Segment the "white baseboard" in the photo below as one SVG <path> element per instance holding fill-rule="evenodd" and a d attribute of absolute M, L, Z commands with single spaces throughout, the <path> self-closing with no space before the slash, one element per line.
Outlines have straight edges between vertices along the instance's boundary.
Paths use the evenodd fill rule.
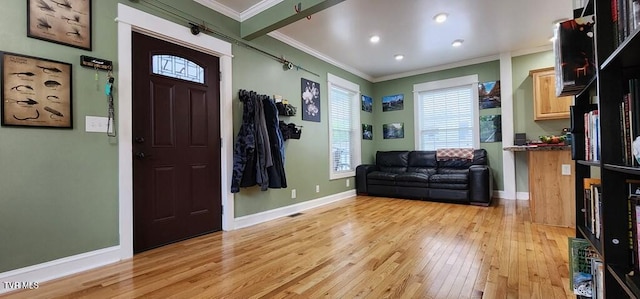
<path fill-rule="evenodd" d="M 509 200 L 529 200 L 529 193 L 527 192 L 516 192 L 516 198 L 514 198 L 511 196 L 507 196 L 507 193 L 504 191 L 497 190 L 499 191 L 494 191 L 494 198 L 497 198 Z"/>
<path fill-rule="evenodd" d="M 114 246 L 63 258 L 6 272 L 0 273 L 0 282 L 20 282 L 29 283 L 39 285 L 43 282 L 63 277 L 102 266 L 120 261 L 120 246 Z M 3 283 L 0 286 L 0 294 L 17 290 L 8 288 Z"/>
<path fill-rule="evenodd" d="M 516 196 L 517 200 L 529 200 L 530 197 L 529 192 L 517 192 Z"/>
<path fill-rule="evenodd" d="M 234 228 L 237 229 L 258 224 L 307 210 L 318 207 L 355 196 L 357 195 L 355 189 L 349 191 L 343 192 L 312 200 L 271 210 L 245 216 L 235 218 Z"/>

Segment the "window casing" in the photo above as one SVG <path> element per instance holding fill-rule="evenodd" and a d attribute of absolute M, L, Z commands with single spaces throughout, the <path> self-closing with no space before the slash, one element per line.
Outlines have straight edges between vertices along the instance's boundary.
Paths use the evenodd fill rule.
<path fill-rule="evenodd" d="M 355 176 L 355 169 L 361 162 L 360 117 L 360 94 L 359 85 L 353 83 L 328 73 L 329 115 L 329 141 L 330 179 L 337 179 Z"/>
<path fill-rule="evenodd" d="M 479 119 L 478 96 L 478 82 L 477 75 L 468 76 L 429 82 L 414 85 L 415 140 L 415 146 L 417 150 L 436 150 L 440 148 L 479 148 Z"/>

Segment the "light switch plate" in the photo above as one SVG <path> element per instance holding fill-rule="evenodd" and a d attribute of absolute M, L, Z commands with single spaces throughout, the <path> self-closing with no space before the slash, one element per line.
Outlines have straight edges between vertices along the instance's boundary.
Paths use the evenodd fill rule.
<path fill-rule="evenodd" d="M 562 164 L 562 169 L 561 171 L 562 175 L 567 175 L 565 176 L 571 175 L 571 165 L 569 164 Z"/>
<path fill-rule="evenodd" d="M 86 116 L 85 119 L 85 131 L 88 132 L 92 132 L 105 133 L 107 132 L 108 122 L 108 118 L 106 117 L 90 116 Z"/>

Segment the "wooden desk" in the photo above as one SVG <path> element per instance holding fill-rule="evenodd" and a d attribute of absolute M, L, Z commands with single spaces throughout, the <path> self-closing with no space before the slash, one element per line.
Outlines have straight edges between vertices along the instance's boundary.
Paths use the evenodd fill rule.
<path fill-rule="evenodd" d="M 543 147 L 517 147 L 505 148 L 505 150 L 520 151 L 527 151 L 528 159 L 529 187 L 530 207 L 532 222 L 543 224 L 567 227 L 575 227 L 575 190 L 574 186 L 575 176 L 575 166 L 571 158 L 570 146 L 545 146 Z M 562 164 L 569 165 L 570 169 L 570 175 L 562 175 Z"/>

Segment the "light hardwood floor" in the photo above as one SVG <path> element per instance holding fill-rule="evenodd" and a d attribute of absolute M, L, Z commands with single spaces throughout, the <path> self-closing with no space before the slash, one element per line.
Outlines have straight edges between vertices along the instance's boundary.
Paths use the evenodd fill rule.
<path fill-rule="evenodd" d="M 531 223 L 527 202 L 503 201 L 488 207 L 359 196 L 306 212 L 296 217 L 287 217 L 236 231 L 215 233 L 138 254 L 132 259 L 40 285 L 39 289 L 8 294 L 12 298 L 130 298 L 135 297 L 158 298 L 355 298 L 575 298 L 568 289 L 567 237 L 574 235 L 574 230 Z"/>

